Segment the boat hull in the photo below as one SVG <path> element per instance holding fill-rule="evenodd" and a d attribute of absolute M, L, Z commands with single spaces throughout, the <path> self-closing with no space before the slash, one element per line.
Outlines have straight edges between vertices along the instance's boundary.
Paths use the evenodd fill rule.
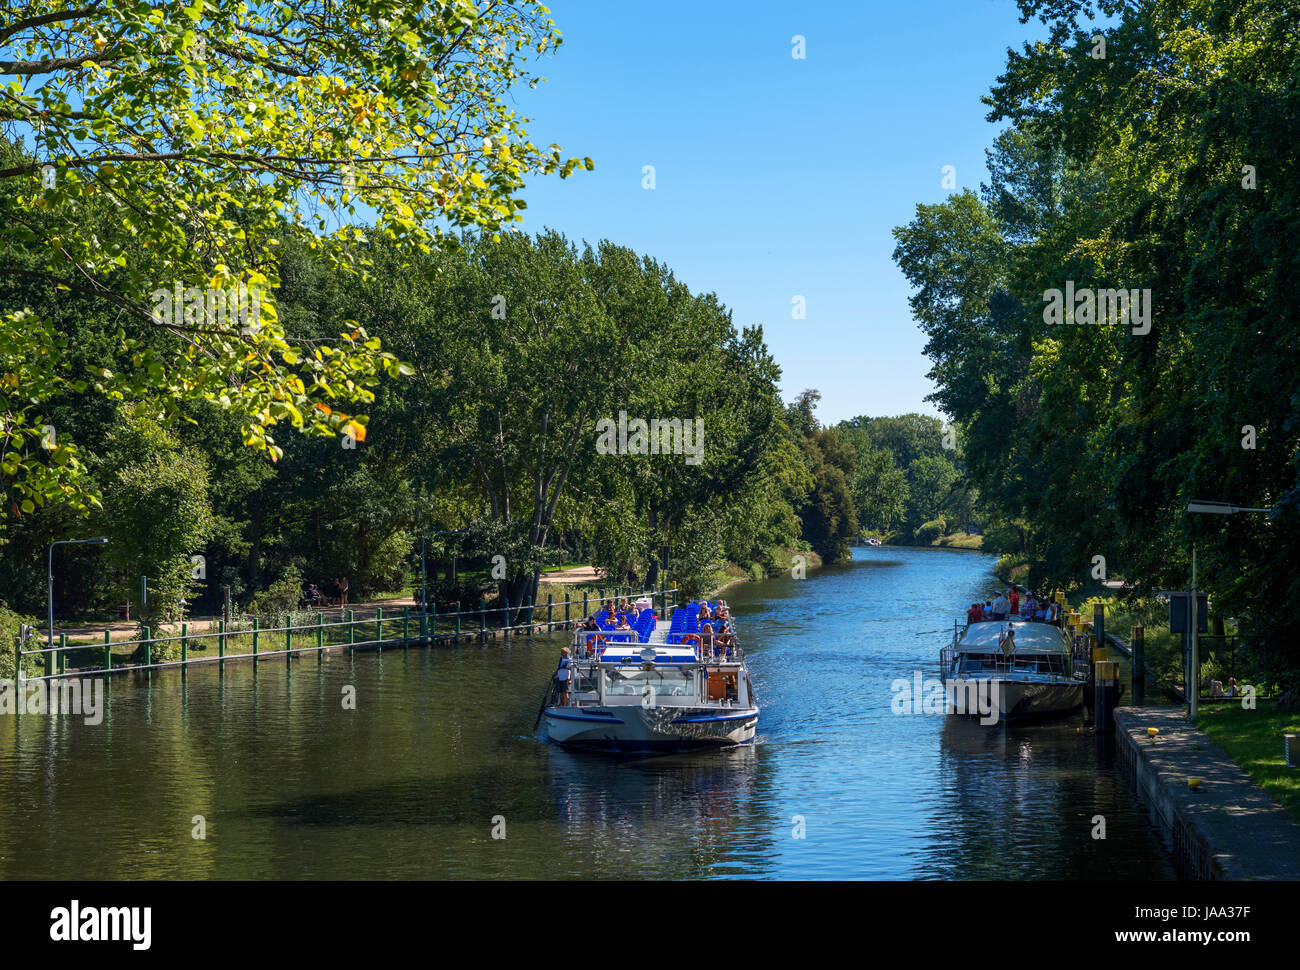
<path fill-rule="evenodd" d="M 979 681 L 958 679 L 948 682 L 957 688 L 947 693 L 948 714 L 979 718 L 989 718 L 995 715 L 999 721 L 1049 717 L 1066 714 L 1078 709 L 1083 703 L 1084 683 L 1072 681 L 1020 681 L 997 679 Z M 991 710 L 988 715 L 981 714 L 974 703 L 954 705 L 954 696 L 971 697 L 970 685 L 980 683 L 979 695 L 986 697 Z"/>
<path fill-rule="evenodd" d="M 675 749 L 744 744 L 752 741 L 755 735 L 759 711 L 755 708 L 728 709 L 661 706 L 620 705 L 600 707 L 547 707 L 544 714 L 548 738 L 565 746 L 626 750 Z"/>

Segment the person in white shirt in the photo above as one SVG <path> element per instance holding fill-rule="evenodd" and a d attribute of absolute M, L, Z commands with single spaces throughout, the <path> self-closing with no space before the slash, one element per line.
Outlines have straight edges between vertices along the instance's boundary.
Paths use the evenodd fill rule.
<path fill-rule="evenodd" d="M 570 670 L 569 649 L 565 646 L 561 651 L 560 661 L 555 676 L 558 683 L 558 689 L 560 693 L 560 706 L 568 707 L 569 703 Z"/>
<path fill-rule="evenodd" d="M 999 592 L 997 597 L 992 604 L 993 612 L 993 620 L 998 621 L 1005 620 L 1009 610 L 1009 603 L 1003 593 Z"/>

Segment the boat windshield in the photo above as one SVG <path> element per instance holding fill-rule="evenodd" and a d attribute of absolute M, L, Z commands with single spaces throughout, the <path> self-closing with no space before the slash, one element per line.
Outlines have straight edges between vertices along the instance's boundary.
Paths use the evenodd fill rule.
<path fill-rule="evenodd" d="M 635 669 L 631 668 L 606 670 L 606 696 L 631 695 L 642 695 L 648 684 L 659 696 L 693 696 L 695 692 L 695 680 L 694 671 L 670 667 L 658 667 L 651 670 Z"/>

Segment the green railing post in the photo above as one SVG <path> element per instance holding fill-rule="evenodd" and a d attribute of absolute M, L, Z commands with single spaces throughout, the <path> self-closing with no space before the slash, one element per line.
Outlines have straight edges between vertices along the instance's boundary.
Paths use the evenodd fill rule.
<path fill-rule="evenodd" d="M 570 595 L 567 590 L 565 593 L 565 611 L 564 618 L 567 625 L 570 621 Z"/>
<path fill-rule="evenodd" d="M 112 656 L 111 649 L 111 632 L 105 629 L 104 636 L 104 668 L 106 672 L 111 671 Z"/>
<path fill-rule="evenodd" d="M 428 634 L 428 616 L 427 612 L 420 613 L 419 634 L 419 638 L 422 646 L 427 646 L 429 641 Z"/>
<path fill-rule="evenodd" d="M 292 655 L 292 626 L 293 618 L 292 614 L 286 614 L 285 641 L 285 646 L 286 666 L 290 666 Z"/>
<path fill-rule="evenodd" d="M 259 650 L 259 629 L 260 625 L 258 617 L 254 617 L 252 623 L 253 623 L 252 646 L 252 652 L 254 663 L 257 662 Z"/>
<path fill-rule="evenodd" d="M 461 631 L 461 624 L 462 620 L 461 613 L 461 607 L 459 601 L 457 601 L 455 611 L 455 638 L 457 642 L 459 642 Z"/>
<path fill-rule="evenodd" d="M 149 626 L 142 626 L 143 636 L 145 651 L 145 665 L 147 669 L 151 665 L 152 645 L 151 630 Z"/>
<path fill-rule="evenodd" d="M 481 597 L 479 614 L 480 624 L 480 637 L 481 641 L 486 641 L 486 602 L 485 597 Z"/>
<path fill-rule="evenodd" d="M 377 607 L 376 624 L 376 649 L 382 653 L 382 631 L 383 611 L 382 607 Z"/>
<path fill-rule="evenodd" d="M 67 634 L 60 634 L 60 651 L 58 656 L 57 669 L 58 673 L 62 674 L 66 672 Z"/>
<path fill-rule="evenodd" d="M 324 632 L 323 621 L 323 612 L 318 612 L 317 639 L 318 661 L 323 661 Z"/>
<path fill-rule="evenodd" d="M 225 626 L 226 621 L 222 619 L 218 621 L 219 668 L 224 669 L 224 659 L 226 643 Z"/>
<path fill-rule="evenodd" d="M 408 648 L 409 628 L 409 607 L 403 607 L 402 628 L 402 645 L 404 650 Z"/>
<path fill-rule="evenodd" d="M 25 704 L 25 697 L 19 696 L 17 692 L 18 685 L 21 678 L 22 664 L 22 640 L 18 639 L 15 643 L 14 650 L 15 669 L 14 674 L 15 702 L 14 710 L 16 715 L 20 714 L 21 710 Z"/>
<path fill-rule="evenodd" d="M 527 634 L 531 634 L 535 632 L 533 621 L 533 605 L 531 596 L 525 597 L 524 606 L 525 628 Z"/>
<path fill-rule="evenodd" d="M 585 619 L 591 615 L 589 610 L 588 599 L 588 591 L 584 586 L 583 593 L 583 618 Z"/>
<path fill-rule="evenodd" d="M 500 608 L 502 615 L 503 636 L 505 640 L 509 640 L 510 630 L 510 614 L 508 600 L 507 596 L 507 601 L 505 606 Z"/>
<path fill-rule="evenodd" d="M 548 616 L 547 624 L 549 632 L 553 630 L 553 594 L 548 594 L 547 602 Z"/>
<path fill-rule="evenodd" d="M 354 654 L 355 636 L 355 611 L 351 609 L 347 611 L 349 627 L 349 641 L 350 655 Z"/>
<path fill-rule="evenodd" d="M 181 628 L 181 646 L 182 656 L 181 660 L 183 673 L 188 661 L 188 649 L 187 628 L 188 624 L 182 621 Z"/>
<path fill-rule="evenodd" d="M 55 660 L 57 649 L 56 644 L 51 637 L 51 641 L 47 644 L 49 651 L 44 654 L 44 672 L 46 677 L 52 676 L 54 670 Z"/>

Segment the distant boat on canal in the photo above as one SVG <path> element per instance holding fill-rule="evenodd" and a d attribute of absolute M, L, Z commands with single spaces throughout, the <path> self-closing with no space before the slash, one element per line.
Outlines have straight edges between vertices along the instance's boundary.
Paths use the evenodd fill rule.
<path fill-rule="evenodd" d="M 607 610 L 596 615 L 599 631 L 579 629 L 572 639 L 565 680 L 553 677 L 541 711 L 549 739 L 565 746 L 612 750 L 678 749 L 745 744 L 754 739 L 760 709 L 733 621 L 713 621 L 715 633 L 703 629 L 699 620 L 700 602 L 676 608 L 668 619 L 658 619 L 653 609 L 645 608 L 628 618 L 632 631 L 616 631 Z"/>

